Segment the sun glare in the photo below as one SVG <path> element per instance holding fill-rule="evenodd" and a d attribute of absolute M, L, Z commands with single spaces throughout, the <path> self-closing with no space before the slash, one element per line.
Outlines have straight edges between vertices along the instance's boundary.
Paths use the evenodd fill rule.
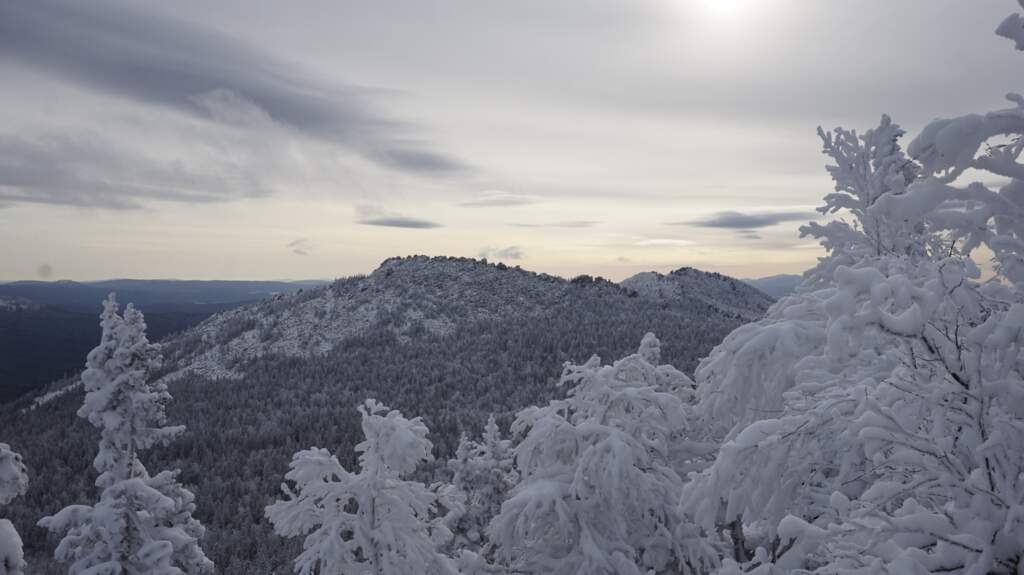
<path fill-rule="evenodd" d="M 744 12 L 752 7 L 754 3 L 752 0 L 695 0 L 702 10 L 714 16 L 733 16 Z"/>

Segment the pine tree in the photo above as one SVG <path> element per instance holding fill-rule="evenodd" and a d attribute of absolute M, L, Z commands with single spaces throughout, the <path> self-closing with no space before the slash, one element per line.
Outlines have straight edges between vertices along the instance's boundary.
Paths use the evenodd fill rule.
<path fill-rule="evenodd" d="M 514 458 L 510 441 L 503 438 L 493 415 L 488 420 L 479 443 L 462 436 L 455 457 L 447 463 L 453 474 L 452 481 L 455 487 L 465 495 L 465 509 L 456 522 L 454 528 L 456 547 L 476 552 L 487 546 L 485 530 L 490 521 L 497 515 L 510 489 L 518 481 L 514 468 Z"/>
<path fill-rule="evenodd" d="M 295 454 L 285 478 L 295 486 L 281 485 L 286 497 L 267 507 L 266 514 L 278 534 L 287 537 L 305 536 L 304 551 L 295 559 L 295 570 L 302 575 L 364 573 L 379 575 L 455 575 L 453 561 L 438 551 L 439 545 L 450 539 L 450 533 L 437 515 L 441 496 L 421 483 L 404 479 L 421 463 L 432 460 L 432 444 L 426 437 L 428 430 L 419 418 L 410 419 L 369 398 L 359 409 L 365 440 L 356 446 L 361 470 L 357 473 L 349 473 L 328 450 L 316 447 Z"/>
<path fill-rule="evenodd" d="M 5 505 L 18 496 L 24 494 L 28 485 L 27 472 L 20 455 L 12 451 L 7 444 L 0 443 L 0 505 Z M 0 519 L 0 575 L 21 575 L 26 567 L 23 556 L 22 541 L 18 533 L 8 519 Z"/>
<path fill-rule="evenodd" d="M 657 339 L 649 334 L 638 353 L 606 366 L 595 356 L 583 365 L 566 365 L 560 384 L 572 386 L 566 399 L 553 401 L 547 407 L 522 410 L 513 425 L 513 433 L 526 435 L 514 450 L 521 480 L 488 529 L 500 560 L 516 573 L 571 575 L 636 575 L 644 573 L 665 573 L 711 568 L 717 561 L 717 554 L 680 512 L 676 502 L 684 484 L 671 459 L 676 432 L 686 425 L 685 403 L 679 395 L 665 391 L 664 384 L 678 380 L 673 369 L 651 363 L 659 358 Z"/>
<path fill-rule="evenodd" d="M 200 574 L 213 573 L 213 564 L 204 555 L 198 542 L 204 533 L 203 527 L 192 515 L 195 509 L 194 496 L 176 481 L 177 472 L 163 471 L 152 477 L 138 457 L 138 453 L 155 445 L 166 445 L 185 430 L 180 426 L 166 426 L 165 405 L 171 398 L 163 383 L 149 381 L 149 375 L 161 364 L 160 347 L 147 341 L 143 314 L 129 304 L 120 317 L 115 297 L 112 293 L 105 302 L 100 324 L 102 329 L 100 344 L 90 352 L 82 379 L 86 392 L 85 401 L 77 413 L 102 431 L 94 467 L 100 473 L 96 483 L 101 490 L 99 501 L 93 506 L 73 505 L 39 521 L 39 525 L 53 532 L 67 532 L 54 553 L 58 560 L 69 563 L 69 574 L 99 574 L 144 573 L 158 575 Z"/>

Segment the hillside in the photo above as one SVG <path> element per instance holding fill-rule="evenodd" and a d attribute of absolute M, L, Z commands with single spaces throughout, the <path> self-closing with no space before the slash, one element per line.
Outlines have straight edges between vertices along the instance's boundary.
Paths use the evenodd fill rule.
<path fill-rule="evenodd" d="M 280 293 L 288 293 L 308 287 L 309 283 L 226 281 L 136 280 L 110 280 L 97 282 L 56 281 L 52 282 L 29 281 L 0 284 L 0 403 L 12 400 L 66 375 L 73 375 L 81 369 L 86 354 L 97 342 L 100 332 L 97 319 L 102 299 L 112 291 L 117 291 L 120 300 L 134 302 L 146 313 L 150 337 L 157 340 L 191 327 L 213 314 Z"/>
<path fill-rule="evenodd" d="M 715 308 L 724 313 L 734 314 L 747 320 L 755 320 L 761 317 L 774 300 L 764 293 L 742 281 L 716 273 L 707 273 L 693 268 L 683 267 L 666 274 L 654 272 L 643 272 L 621 281 L 621 286 L 648 298 L 673 301 L 691 301 L 695 305 L 703 304 Z"/>
<path fill-rule="evenodd" d="M 384 326 L 401 341 L 418 334 L 442 336 L 453 333 L 458 326 L 477 322 L 522 319 L 542 315 L 576 300 L 612 300 L 642 296 L 645 305 L 661 300 L 692 311 L 706 309 L 713 315 L 735 316 L 747 320 L 762 316 L 773 300 L 737 280 L 688 268 L 661 277 L 665 288 L 655 291 L 636 276 L 618 285 L 598 277 L 580 276 L 570 281 L 499 264 L 488 265 L 472 259 L 413 257 L 387 259 L 373 274 L 339 280 L 331 285 L 278 297 L 218 314 L 167 346 L 176 370 L 170 374 L 173 379 L 186 371 L 212 378 L 241 378 L 239 366 L 261 356 L 311 357 L 325 354 L 347 339 Z"/>
<path fill-rule="evenodd" d="M 158 467 L 182 468 L 181 479 L 196 490 L 199 517 L 209 529 L 203 546 L 225 574 L 288 572 L 298 543 L 273 536 L 262 511 L 277 492 L 292 452 L 315 445 L 332 448 L 346 466 L 352 462 L 360 426 L 354 406 L 372 396 L 409 414 L 424 416 L 440 462 L 450 456 L 462 432 L 477 433 L 489 413 L 495 413 L 504 427 L 521 407 L 545 402 L 562 392 L 555 385 L 564 361 L 583 361 L 595 353 L 609 359 L 633 352 L 645 331 L 654 331 L 663 340 L 662 359 L 690 372 L 715 343 L 770 301 L 754 292 L 752 301 L 742 302 L 741 291 L 724 300 L 693 291 L 683 297 L 653 296 L 604 280 L 585 276 L 568 280 L 468 259 L 412 257 L 389 259 L 368 276 L 345 279 L 218 314 L 165 342 L 166 367 L 159 377 L 168 377 L 174 400 L 169 407 L 170 421 L 187 425 L 188 433 L 168 447 L 154 450 L 146 461 Z M 23 535 L 37 573 L 59 573 L 47 557 L 54 545 L 35 524 L 39 517 L 93 496 L 92 460 L 97 433 L 73 414 L 82 400 L 77 389 L 30 411 L 28 399 L 0 408 L 1 437 L 24 456 L 33 477 L 45 477 L 5 510 Z M 730 279 L 689 270 L 695 285 L 716 285 Z M 443 462 L 422 473 L 443 473 Z"/>

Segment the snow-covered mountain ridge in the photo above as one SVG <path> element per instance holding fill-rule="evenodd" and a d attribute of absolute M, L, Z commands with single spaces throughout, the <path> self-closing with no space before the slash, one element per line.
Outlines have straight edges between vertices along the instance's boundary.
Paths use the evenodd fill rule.
<path fill-rule="evenodd" d="M 638 297 L 673 301 L 675 305 L 710 309 L 745 320 L 756 319 L 771 305 L 772 299 L 738 280 L 685 267 L 665 275 L 652 272 L 636 275 L 619 284 L 600 278 L 581 276 L 570 280 L 470 258 L 413 256 L 388 258 L 370 275 L 340 279 L 331 284 L 275 297 L 218 314 L 169 341 L 164 352 L 172 369 L 168 376 L 171 380 L 188 371 L 210 378 L 238 378 L 241 374 L 237 367 L 247 361 L 271 354 L 294 357 L 308 357 L 326 354 L 348 338 L 366 333 L 371 328 L 386 325 L 402 339 L 421 333 L 440 335 L 451 333 L 458 325 L 483 321 L 536 316 L 573 300 Z"/>
<path fill-rule="evenodd" d="M 621 285 L 625 288 L 636 292 L 643 297 L 677 300 L 682 299 L 691 299 L 727 313 L 735 314 L 744 319 L 750 321 L 760 318 L 775 300 L 742 281 L 716 273 L 705 272 L 689 267 L 683 267 L 666 274 L 655 272 L 642 272 L 622 281 Z"/>

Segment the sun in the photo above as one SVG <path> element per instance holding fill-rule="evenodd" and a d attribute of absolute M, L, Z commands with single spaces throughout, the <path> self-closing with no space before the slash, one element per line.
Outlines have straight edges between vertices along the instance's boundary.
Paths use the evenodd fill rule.
<path fill-rule="evenodd" d="M 756 0 L 692 0 L 708 13 L 717 16 L 730 16 L 737 15 L 751 8 L 756 2 Z"/>

